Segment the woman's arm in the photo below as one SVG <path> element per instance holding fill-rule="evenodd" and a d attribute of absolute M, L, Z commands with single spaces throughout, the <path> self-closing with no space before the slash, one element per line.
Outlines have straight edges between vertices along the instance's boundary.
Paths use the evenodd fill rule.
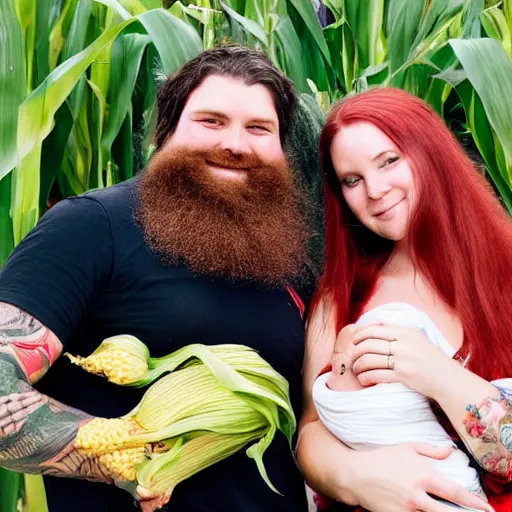
<path fill-rule="evenodd" d="M 354 361 L 352 368 L 362 385 L 367 386 L 382 383 L 399 382 L 436 401 L 446 414 L 477 462 L 487 471 L 507 481 L 512 481 L 512 434 L 508 442 L 509 432 L 512 432 L 512 395 L 503 391 L 466 369 L 430 342 L 422 330 L 408 326 L 388 324 L 374 324 L 357 330 L 354 336 Z"/>
<path fill-rule="evenodd" d="M 446 414 L 476 461 L 480 464 L 484 470 L 508 482 L 512 481 L 512 391 L 501 387 L 497 387 L 474 374 L 453 361 L 452 368 L 449 374 L 449 379 L 445 384 L 443 389 L 438 389 L 433 397 Z"/>
<path fill-rule="evenodd" d="M 324 426 L 318 418 L 301 426 L 297 448 L 297 457 L 300 468 L 308 485 L 322 495 L 352 506 L 358 505 L 359 501 L 353 491 L 354 487 L 351 481 L 355 468 L 351 467 L 354 461 L 352 450 L 335 438 Z"/>
<path fill-rule="evenodd" d="M 334 316 L 322 303 L 314 312 L 307 326 L 305 358 L 303 373 L 305 403 L 303 416 L 299 425 L 299 437 L 297 447 L 297 459 L 306 481 L 313 489 L 323 495 L 353 506 L 358 505 L 373 512 L 388 512 L 426 510 L 434 512 L 449 512 L 454 509 L 435 500 L 429 494 L 463 506 L 485 510 L 491 510 L 484 502 L 467 490 L 436 472 L 427 458 L 444 459 L 451 455 L 452 449 L 442 449 L 431 446 L 403 444 L 362 452 L 355 451 L 347 447 L 330 433 L 319 420 L 311 395 L 314 380 L 330 362 L 336 336 Z"/>
<path fill-rule="evenodd" d="M 331 308 L 327 308 L 322 301 L 315 310 L 309 320 L 306 331 L 305 359 L 303 369 L 303 386 L 304 406 L 303 413 L 299 426 L 299 434 L 297 446 L 297 460 L 306 480 L 312 488 L 324 495 L 345 503 L 358 505 L 350 491 L 350 482 L 345 481 L 345 477 L 349 477 L 350 449 L 333 436 L 320 421 L 312 399 L 312 389 L 315 378 L 330 364 L 336 338 L 335 323 Z"/>

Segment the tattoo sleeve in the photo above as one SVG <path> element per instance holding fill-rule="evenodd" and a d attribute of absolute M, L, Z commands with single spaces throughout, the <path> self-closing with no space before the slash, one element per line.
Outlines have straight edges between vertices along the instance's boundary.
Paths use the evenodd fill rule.
<path fill-rule="evenodd" d="M 463 422 L 466 432 L 464 440 L 472 452 L 475 459 L 486 471 L 495 475 L 507 482 L 512 481 L 512 390 L 498 387 L 500 394 L 499 398 L 491 397 L 485 398 L 479 405 L 467 405 Z"/>
<path fill-rule="evenodd" d="M 60 403 L 36 391 L 31 385 L 39 380 L 62 352 L 62 346 L 58 338 L 48 329 L 30 315 L 11 305 L 0 302 L 0 465 L 12 471 L 88 479 L 95 481 L 112 482 L 112 479 L 97 459 L 88 457 L 74 447 L 74 440 L 80 426 L 93 418 L 88 414 Z"/>

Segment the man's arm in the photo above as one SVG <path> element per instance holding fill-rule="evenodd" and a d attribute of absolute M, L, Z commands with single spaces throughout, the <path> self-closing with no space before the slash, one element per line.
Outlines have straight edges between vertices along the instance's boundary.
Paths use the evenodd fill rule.
<path fill-rule="evenodd" d="M 74 440 L 80 426 L 93 418 L 88 414 L 60 403 L 36 391 L 31 385 L 38 381 L 61 354 L 63 345 L 52 332 L 29 314 L 12 305 L 0 302 L 0 466 L 14 471 L 85 479 L 97 481 L 112 482 L 112 478 L 95 458 L 89 458 L 74 447 Z"/>

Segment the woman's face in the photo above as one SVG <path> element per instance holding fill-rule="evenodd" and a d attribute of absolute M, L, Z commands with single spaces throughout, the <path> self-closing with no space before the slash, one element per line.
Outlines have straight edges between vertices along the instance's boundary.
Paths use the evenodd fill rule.
<path fill-rule="evenodd" d="M 341 189 L 348 206 L 361 223 L 380 236 L 395 241 L 403 240 L 408 232 L 410 215 L 414 206 L 414 180 L 410 165 L 392 141 L 380 130 L 372 124 L 363 122 L 343 127 L 334 137 L 331 148 L 331 155 L 334 168 L 341 185 Z"/>

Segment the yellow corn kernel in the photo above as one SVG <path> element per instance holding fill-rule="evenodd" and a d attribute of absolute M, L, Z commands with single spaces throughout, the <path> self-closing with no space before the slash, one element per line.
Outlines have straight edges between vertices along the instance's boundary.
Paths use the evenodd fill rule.
<path fill-rule="evenodd" d="M 141 443 L 133 441 L 132 436 L 140 433 L 144 431 L 135 420 L 127 418 L 117 418 L 113 419 L 95 418 L 80 427 L 75 438 L 75 447 L 82 450 L 87 451 L 94 455 L 98 455 L 115 450 L 141 446 Z"/>
<path fill-rule="evenodd" d="M 96 459 L 117 480 L 125 480 L 134 481 L 136 477 L 135 466 L 144 461 L 146 451 L 144 443 L 137 443 L 130 439 L 132 435 L 144 431 L 134 420 L 124 418 L 114 419 L 96 418 L 79 427 L 75 441 L 75 447 L 79 453 L 82 453 L 91 459 Z"/>
<path fill-rule="evenodd" d="M 146 361 L 141 359 L 135 355 L 118 348 L 111 348 L 100 352 L 92 354 L 85 358 L 78 356 L 77 357 L 67 354 L 68 358 L 75 364 L 80 366 L 88 372 L 98 375 L 105 376 L 110 382 L 121 385 L 126 385 L 138 381 L 145 377 L 148 370 L 148 366 Z"/>
<path fill-rule="evenodd" d="M 98 461 L 112 476 L 115 480 L 132 481 L 136 481 L 136 473 L 135 466 L 145 460 L 145 451 L 143 447 L 137 447 L 112 451 L 99 456 Z"/>

